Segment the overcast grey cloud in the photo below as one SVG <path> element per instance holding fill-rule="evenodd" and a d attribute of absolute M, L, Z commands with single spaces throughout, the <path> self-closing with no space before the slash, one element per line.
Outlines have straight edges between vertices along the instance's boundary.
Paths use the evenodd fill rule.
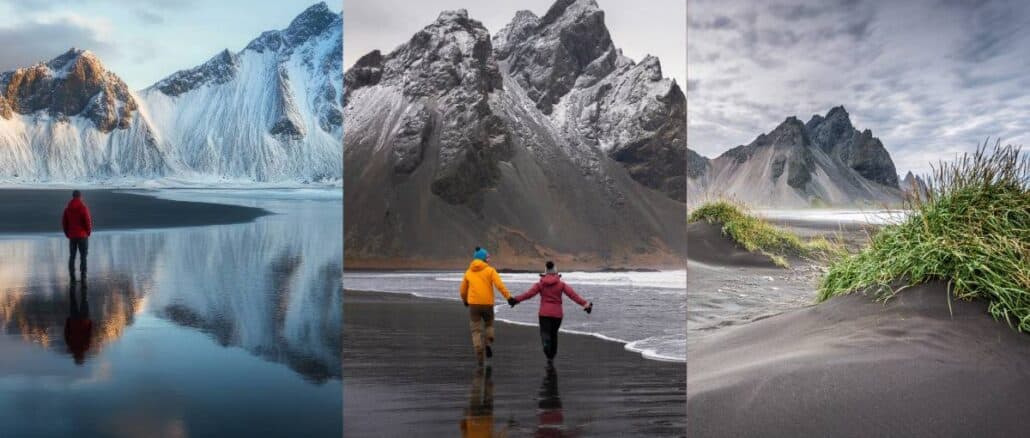
<path fill-rule="evenodd" d="M 471 18 L 481 21 L 492 34 L 511 21 L 517 10 L 527 9 L 541 17 L 555 1 L 551 0 L 493 0 L 488 2 L 464 0 L 429 0 L 416 2 L 405 0 L 346 0 L 344 8 L 344 65 L 349 67 L 361 56 L 376 48 L 386 53 L 408 41 L 413 34 L 435 20 L 442 10 L 467 9 Z M 682 87 L 686 84 L 686 0 L 655 0 L 639 1 L 617 0 L 597 0 L 599 7 L 605 11 L 605 20 L 615 45 L 623 50 L 624 55 L 638 61 L 649 54 L 660 58 L 664 75 L 674 78 Z"/>
<path fill-rule="evenodd" d="M 117 48 L 105 39 L 103 26 L 69 16 L 45 20 L 32 20 L 22 22 L 10 27 L 0 27 L 0 63 L 0 72 L 30 65 L 50 59 L 72 47 L 88 47 L 100 56 L 107 57 L 115 57 L 119 54 Z"/>
<path fill-rule="evenodd" d="M 1018 1 L 917 0 L 900 2 L 847 0 L 825 1 L 777 0 L 773 2 L 692 0 L 688 14 L 689 140 L 691 147 L 706 156 L 715 156 L 736 145 L 749 143 L 760 133 L 769 131 L 793 114 L 805 120 L 836 105 L 845 105 L 858 129 L 871 129 L 891 153 L 900 172 L 927 173 L 931 164 L 971 149 L 989 137 L 1008 143 L 1030 145 L 1030 121 L 1026 116 L 1030 103 L 1030 56 L 1030 4 Z"/>

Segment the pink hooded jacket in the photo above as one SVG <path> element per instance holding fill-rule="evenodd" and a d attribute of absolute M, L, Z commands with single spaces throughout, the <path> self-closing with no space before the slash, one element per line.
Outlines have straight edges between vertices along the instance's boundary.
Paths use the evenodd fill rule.
<path fill-rule="evenodd" d="M 530 288 L 532 289 L 514 298 L 519 302 L 529 299 L 540 293 L 541 297 L 539 312 L 539 316 L 559 318 L 563 318 L 562 301 L 562 297 L 563 293 L 567 295 L 574 301 L 582 306 L 586 305 L 587 301 L 578 295 L 574 290 L 561 280 L 559 274 L 546 274 L 541 276 L 541 279 Z"/>

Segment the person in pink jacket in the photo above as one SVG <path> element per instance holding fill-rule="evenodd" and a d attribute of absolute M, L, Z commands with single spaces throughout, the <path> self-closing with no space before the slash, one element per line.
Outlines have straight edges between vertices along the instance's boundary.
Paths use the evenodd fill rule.
<path fill-rule="evenodd" d="M 526 292 L 514 298 L 514 302 L 509 303 L 512 307 L 539 294 L 540 298 L 539 317 L 539 325 L 542 344 L 549 365 L 551 365 L 557 352 L 558 340 L 558 331 L 563 317 L 562 296 L 567 295 L 578 304 L 589 314 L 592 310 L 592 304 L 581 297 L 561 279 L 561 275 L 557 273 L 553 261 L 546 261 L 546 272 L 541 275 L 541 279 Z"/>

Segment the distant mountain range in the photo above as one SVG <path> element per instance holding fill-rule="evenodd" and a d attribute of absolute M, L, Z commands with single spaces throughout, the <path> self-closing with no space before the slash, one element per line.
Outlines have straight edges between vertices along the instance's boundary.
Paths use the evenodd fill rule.
<path fill-rule="evenodd" d="M 659 59 L 650 56 L 636 62 L 620 54 L 605 25 L 604 13 L 593 0 L 557 0 L 542 17 L 522 10 L 494 36 L 464 10 L 447 11 L 389 54 L 374 51 L 361 57 L 344 75 L 345 205 L 361 207 L 344 209 L 347 267 L 449 266 L 466 261 L 475 245 L 487 246 L 504 267 L 535 267 L 547 257 L 567 266 L 681 265 L 685 251 L 686 127 L 685 98 L 678 84 L 663 76 Z"/>
<path fill-rule="evenodd" d="M 342 176 L 342 16 L 331 12 L 325 3 L 318 3 L 297 16 L 286 29 L 264 32 L 240 52 L 223 51 L 196 68 L 180 71 L 143 90 L 133 93 L 116 74 L 106 69 L 100 59 L 88 50 L 72 49 L 50 61 L 0 74 L 0 180 L 11 182 L 39 182 L 143 180 L 166 178 L 256 181 L 338 181 Z"/>
<path fill-rule="evenodd" d="M 771 132 L 762 134 L 749 144 L 734 147 L 712 160 L 690 151 L 687 158 L 689 199 L 692 205 L 717 197 L 729 197 L 756 207 L 808 207 L 829 206 L 894 205 L 901 202 L 902 192 L 894 163 L 881 142 L 867 129 L 861 132 L 852 125 L 849 115 L 842 105 L 830 110 L 825 116 L 815 115 L 807 122 L 803 123 L 795 117 L 789 117 Z"/>

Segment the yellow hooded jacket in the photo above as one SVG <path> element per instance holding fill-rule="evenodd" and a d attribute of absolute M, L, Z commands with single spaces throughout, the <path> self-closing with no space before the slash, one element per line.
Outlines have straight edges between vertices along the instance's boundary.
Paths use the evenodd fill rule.
<path fill-rule="evenodd" d="M 501 280 L 496 270 L 481 259 L 473 260 L 465 274 L 461 284 L 460 293 L 462 300 L 469 304 L 490 305 L 494 305 L 494 287 L 496 287 L 506 299 L 510 298 L 510 293 Z"/>

